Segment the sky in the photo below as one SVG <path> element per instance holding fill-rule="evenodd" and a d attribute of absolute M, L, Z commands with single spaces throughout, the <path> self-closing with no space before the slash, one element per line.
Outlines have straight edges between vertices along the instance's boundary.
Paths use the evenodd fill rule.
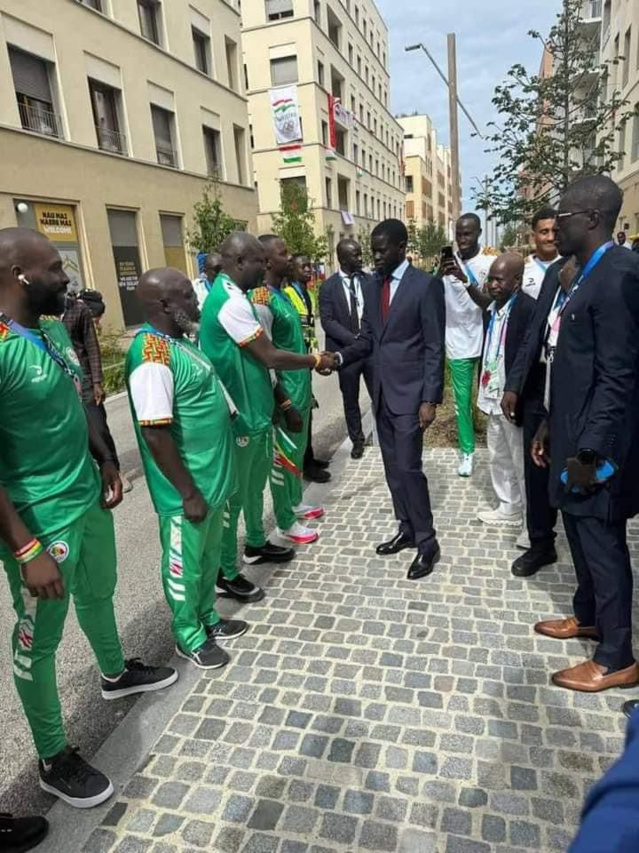
<path fill-rule="evenodd" d="M 455 31 L 457 38 L 458 95 L 481 131 L 496 115 L 491 101 L 495 86 L 503 80 L 511 66 L 519 62 L 536 73 L 541 60 L 541 44 L 526 34 L 532 29 L 547 33 L 561 5 L 560 0 L 540 0 L 533 4 L 519 0 L 375 0 L 390 31 L 392 113 L 427 113 L 433 120 L 440 141 L 449 144 L 448 90 L 423 51 L 406 53 L 405 46 L 421 42 L 427 47 L 443 71 L 447 73 L 447 33 Z M 459 111 L 460 156 L 463 184 L 463 209 L 471 211 L 475 206 L 470 187 L 477 185 L 473 178 L 490 174 L 494 163 L 492 156 L 484 152 L 486 144 L 472 135 L 473 131 L 466 117 Z"/>

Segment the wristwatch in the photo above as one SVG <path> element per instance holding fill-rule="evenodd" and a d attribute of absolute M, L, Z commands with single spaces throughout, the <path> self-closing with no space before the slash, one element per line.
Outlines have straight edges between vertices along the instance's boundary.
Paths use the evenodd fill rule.
<path fill-rule="evenodd" d="M 590 449 L 580 449 L 577 454 L 577 458 L 580 463 L 584 465 L 590 466 L 594 464 L 597 460 L 598 456 L 594 450 Z"/>

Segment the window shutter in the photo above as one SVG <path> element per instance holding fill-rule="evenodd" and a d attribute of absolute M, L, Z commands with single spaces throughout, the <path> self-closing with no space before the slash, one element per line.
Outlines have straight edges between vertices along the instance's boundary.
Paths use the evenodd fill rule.
<path fill-rule="evenodd" d="M 154 133 L 156 141 L 169 148 L 172 148 L 172 140 L 169 114 L 166 110 L 152 105 L 152 118 Z"/>
<path fill-rule="evenodd" d="M 266 6 L 267 16 L 278 14 L 293 14 L 294 10 L 293 5 L 293 0 L 266 0 Z"/>
<path fill-rule="evenodd" d="M 44 60 L 10 46 L 9 51 L 10 61 L 16 92 L 23 95 L 48 103 L 52 101 L 47 64 Z"/>

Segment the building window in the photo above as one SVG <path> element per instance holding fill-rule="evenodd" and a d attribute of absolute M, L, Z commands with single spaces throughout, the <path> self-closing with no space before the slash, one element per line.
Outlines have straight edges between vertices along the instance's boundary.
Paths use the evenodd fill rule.
<path fill-rule="evenodd" d="M 62 138 L 62 120 L 55 110 L 51 82 L 52 64 L 42 59 L 17 49 L 12 46 L 8 46 L 9 57 L 22 128 L 45 135 Z"/>
<path fill-rule="evenodd" d="M 349 211 L 350 207 L 350 181 L 342 176 L 338 176 L 338 197 L 339 209 L 342 211 Z"/>
<path fill-rule="evenodd" d="M 368 218 L 368 212 L 369 208 L 368 201 L 368 194 L 364 192 L 364 216 Z"/>
<path fill-rule="evenodd" d="M 222 172 L 222 160 L 221 135 L 219 131 L 205 125 L 202 128 L 206 160 L 207 172 L 209 176 L 221 179 L 223 177 Z"/>
<path fill-rule="evenodd" d="M 120 154 L 126 154 L 126 138 L 120 131 L 119 111 L 120 101 L 120 94 L 119 90 L 89 78 L 89 85 L 94 121 L 99 149 Z"/>
<path fill-rule="evenodd" d="M 627 86 L 629 79 L 630 58 L 631 52 L 631 27 L 629 27 L 625 33 L 624 42 L 624 52 L 622 78 L 622 90 Z"/>
<path fill-rule="evenodd" d="M 321 123 L 322 145 L 327 146 L 328 144 L 328 125 L 326 121 L 322 120 Z"/>
<path fill-rule="evenodd" d="M 225 36 L 225 48 L 227 68 L 228 82 L 229 88 L 237 92 L 238 85 L 237 76 L 237 43 Z"/>
<path fill-rule="evenodd" d="M 314 0 L 314 18 L 317 25 L 321 28 L 321 6 L 319 0 Z"/>
<path fill-rule="evenodd" d="M 357 56 L 357 73 L 360 78 L 361 78 L 362 70 L 362 62 L 361 57 Z"/>
<path fill-rule="evenodd" d="M 192 34 L 194 51 L 195 63 L 197 69 L 205 74 L 210 75 L 211 71 L 210 48 L 210 38 L 205 34 L 192 26 Z"/>
<path fill-rule="evenodd" d="M 330 6 L 327 6 L 328 38 L 340 51 L 341 47 L 341 37 L 342 27 L 341 22 Z"/>
<path fill-rule="evenodd" d="M 234 141 L 236 160 L 237 165 L 238 183 L 242 185 L 246 185 L 246 162 L 245 129 L 234 125 Z"/>
<path fill-rule="evenodd" d="M 351 112 L 354 117 L 356 113 L 356 99 L 354 95 L 352 95 L 351 98 Z"/>
<path fill-rule="evenodd" d="M 108 209 L 107 214 L 116 275 L 124 322 L 125 326 L 129 328 L 143 323 L 145 319 L 140 302 L 137 297 L 136 292 L 137 285 L 142 272 L 142 268 L 139 252 L 137 222 L 137 214 L 131 211 Z"/>
<path fill-rule="evenodd" d="M 177 168 L 178 164 L 177 152 L 174 141 L 174 113 L 164 109 L 155 105 L 151 105 L 151 114 L 156 146 L 157 162 L 162 165 Z"/>
<path fill-rule="evenodd" d="M 356 165 L 358 164 L 359 160 L 359 150 L 358 146 L 355 142 L 353 145 L 353 160 Z"/>
<path fill-rule="evenodd" d="M 318 61 L 318 82 L 320 86 L 324 88 L 325 84 L 325 69 L 324 64 L 320 61 Z M 297 67 L 295 71 L 296 75 L 297 80 Z M 295 61 L 296 64 L 296 58 Z"/>
<path fill-rule="evenodd" d="M 140 32 L 143 37 L 157 45 L 161 44 L 160 36 L 159 17 L 159 4 L 154 0 L 137 0 L 138 14 L 140 26 Z"/>
<path fill-rule="evenodd" d="M 333 205 L 332 196 L 332 181 L 330 177 L 326 177 L 325 181 L 326 199 L 326 204 L 327 208 L 332 209 Z"/>
<path fill-rule="evenodd" d="M 331 92 L 334 97 L 342 100 L 343 94 L 343 89 L 344 79 L 335 68 L 331 66 Z"/>
<path fill-rule="evenodd" d="M 635 114 L 633 120 L 632 140 L 631 159 L 633 163 L 639 159 L 639 103 L 635 107 Z"/>
<path fill-rule="evenodd" d="M 293 0 L 266 0 L 266 16 L 268 21 L 274 21 L 287 18 L 290 18 L 294 16 Z"/>
<path fill-rule="evenodd" d="M 347 148 L 347 135 L 345 131 L 337 129 L 336 134 L 336 152 L 343 156 L 346 156 Z"/>
<path fill-rule="evenodd" d="M 179 269 L 184 273 L 188 275 L 188 271 L 184 246 L 183 229 L 183 219 L 181 215 L 160 214 L 160 220 L 163 242 L 165 261 L 167 267 Z"/>
<path fill-rule="evenodd" d="M 271 81 L 274 86 L 295 83 L 298 79 L 297 56 L 289 56 L 276 59 L 271 59 L 270 63 L 271 77 Z"/>
<path fill-rule="evenodd" d="M 99 12 L 103 12 L 102 4 L 101 0 L 80 0 L 81 3 Z"/>
<path fill-rule="evenodd" d="M 348 57 L 349 65 L 353 66 L 354 51 L 353 46 L 353 45 L 349 43 L 348 48 Z"/>
<path fill-rule="evenodd" d="M 283 178 L 280 179 L 280 197 L 283 198 L 289 187 L 297 186 L 301 188 L 306 195 L 307 193 L 307 189 L 306 178 L 303 176 Z"/>
<path fill-rule="evenodd" d="M 357 6 L 356 5 L 354 10 L 355 14 L 355 22 L 357 27 L 359 27 L 359 7 Z"/>
<path fill-rule="evenodd" d="M 356 190 L 355 196 L 356 200 L 356 215 L 360 216 L 361 214 L 361 194 L 359 190 Z"/>

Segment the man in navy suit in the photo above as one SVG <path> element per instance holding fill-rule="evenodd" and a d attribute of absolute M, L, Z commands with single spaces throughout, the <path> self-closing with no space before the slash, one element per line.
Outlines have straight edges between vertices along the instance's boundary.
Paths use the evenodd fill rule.
<path fill-rule="evenodd" d="M 542 635 L 560 639 L 588 638 L 599 642 L 592 660 L 554 674 L 553 681 L 557 686 L 584 692 L 596 692 L 613 687 L 629 687 L 639 682 L 639 668 L 633 657 L 631 619 L 633 580 L 626 538 L 627 520 L 639 511 L 639 264 L 634 254 L 614 245 L 611 236 L 623 202 L 622 192 L 610 178 L 600 175 L 574 181 L 561 199 L 556 225 L 558 251 L 564 256 L 575 255 L 579 271 L 567 290 L 558 285 L 545 325 L 544 358 L 547 364 L 546 401 L 549 417 L 540 427 L 532 445 L 533 462 L 540 467 L 550 467 L 550 502 L 561 510 L 579 584 L 573 602 L 574 616 L 538 623 L 534 629 Z"/>
<path fill-rule="evenodd" d="M 400 529 L 392 540 L 377 547 L 379 555 L 395 554 L 406 548 L 417 548 L 417 555 L 408 572 L 408 579 L 415 580 L 429 575 L 440 557 L 433 521 L 427 480 L 422 469 L 423 433 L 435 421 L 437 405 L 442 401 L 444 381 L 445 341 L 445 304 L 443 284 L 440 280 L 413 267 L 406 258 L 407 230 L 402 221 L 391 219 L 378 224 L 371 236 L 372 248 L 377 275 L 369 287 L 359 335 L 356 341 L 335 356 L 335 367 L 343 368 L 372 355 L 373 369 L 373 404 L 386 475 Z"/>
<path fill-rule="evenodd" d="M 345 238 L 337 244 L 337 253 L 340 269 L 322 284 L 319 295 L 319 306 L 321 323 L 326 335 L 326 349 L 334 352 L 353 343 L 360 332 L 367 290 L 372 279 L 362 271 L 362 250 L 360 244 L 352 238 Z M 361 459 L 364 453 L 365 439 L 362 427 L 362 418 L 359 401 L 361 380 L 362 375 L 371 396 L 372 366 L 370 359 L 366 358 L 349 365 L 339 372 L 339 381 L 348 433 L 353 445 L 351 455 L 353 459 Z"/>

